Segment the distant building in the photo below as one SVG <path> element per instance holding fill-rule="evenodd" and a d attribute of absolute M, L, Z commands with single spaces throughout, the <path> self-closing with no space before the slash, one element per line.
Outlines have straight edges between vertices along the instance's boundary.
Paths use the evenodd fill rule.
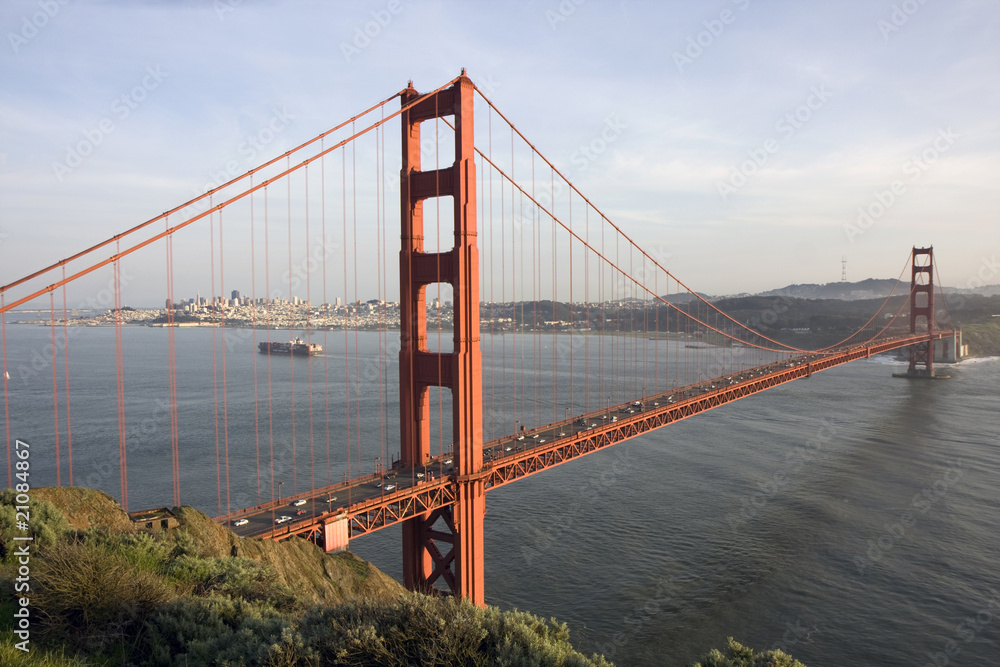
<path fill-rule="evenodd" d="M 156 509 L 129 513 L 129 516 L 132 521 L 134 527 L 145 532 L 156 532 L 176 528 L 180 525 L 180 521 L 169 508 L 159 508 Z"/>
<path fill-rule="evenodd" d="M 231 298 L 237 302 L 240 298 L 240 294 L 239 290 L 233 290 L 231 293 Z"/>

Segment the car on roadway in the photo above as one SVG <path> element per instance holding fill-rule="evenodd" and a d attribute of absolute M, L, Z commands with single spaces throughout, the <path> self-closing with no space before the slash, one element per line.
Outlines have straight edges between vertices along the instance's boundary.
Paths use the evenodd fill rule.
<path fill-rule="evenodd" d="M 418 472 L 415 474 L 416 478 L 420 479 L 425 477 L 425 474 L 422 472 Z"/>
<path fill-rule="evenodd" d="M 292 516 L 283 515 L 275 519 L 275 523 L 278 524 L 284 523 L 292 520 Z"/>
<path fill-rule="evenodd" d="M 249 519 L 245 518 L 243 518 L 234 522 L 234 526 L 241 526 L 246 525 L 249 523 Z"/>
<path fill-rule="evenodd" d="M 301 509 L 296 512 L 296 515 L 303 515 L 307 513 L 307 510 L 303 509 Z"/>
<path fill-rule="evenodd" d="M 307 501 L 305 499 L 301 499 L 296 501 L 293 503 L 293 506 L 300 506 L 305 505 Z"/>
<path fill-rule="evenodd" d="M 382 488 L 387 491 L 391 491 L 395 489 L 397 487 L 393 484 L 387 484 Z"/>

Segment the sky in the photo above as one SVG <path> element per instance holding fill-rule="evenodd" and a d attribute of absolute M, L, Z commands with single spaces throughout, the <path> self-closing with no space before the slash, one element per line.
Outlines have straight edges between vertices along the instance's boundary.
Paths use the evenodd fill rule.
<path fill-rule="evenodd" d="M 849 0 L 837 3 L 747 0 L 644 2 L 577 0 L 530 2 L 303 2 L 260 0 L 145 1 L 5 0 L 0 7 L 0 279 L 3 285 L 148 219 L 202 192 L 226 163 L 235 160 L 242 171 L 295 146 L 400 90 L 411 80 L 421 92 L 439 87 L 464 69 L 544 154 L 641 246 L 657 248 L 671 271 L 695 290 L 710 294 L 751 293 L 793 284 L 840 281 L 845 257 L 848 280 L 896 277 L 912 246 L 934 245 L 943 282 L 958 287 L 1000 283 L 1000 187 L 1000 33 L 1000 3 L 984 0 Z M 266 127 L 277 128 L 259 150 L 246 142 Z M 90 144 L 87 157 L 70 155 L 81 142 Z"/>

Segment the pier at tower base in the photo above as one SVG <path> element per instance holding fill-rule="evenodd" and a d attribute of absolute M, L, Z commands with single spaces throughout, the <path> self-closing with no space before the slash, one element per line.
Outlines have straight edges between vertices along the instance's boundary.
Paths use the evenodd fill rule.
<path fill-rule="evenodd" d="M 936 380 L 945 379 L 949 379 L 950 375 L 939 374 L 935 370 L 915 369 L 912 371 L 891 374 L 893 378 L 916 379 Z"/>

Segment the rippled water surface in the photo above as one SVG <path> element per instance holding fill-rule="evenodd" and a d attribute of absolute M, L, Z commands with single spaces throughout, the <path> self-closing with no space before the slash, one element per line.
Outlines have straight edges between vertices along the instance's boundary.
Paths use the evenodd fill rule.
<path fill-rule="evenodd" d="M 487 602 L 569 622 L 576 647 L 602 653 L 621 665 L 686 665 L 732 636 L 756 648 L 784 648 L 811 667 L 854 665 L 1000 665 L 1000 359 L 952 366 L 950 380 L 926 383 L 891 378 L 898 365 L 873 361 L 858 362 L 791 383 L 498 490 L 489 496 L 486 523 Z M 393 534 L 357 540 L 355 550 L 398 577 L 398 539 Z"/>
<path fill-rule="evenodd" d="M 860 361 L 787 384 L 489 493 L 486 505 L 486 601 L 568 622 L 575 646 L 586 652 L 601 652 L 620 665 L 686 665 L 731 636 L 757 648 L 783 647 L 811 667 L 850 665 L 998 665 L 1000 655 L 1000 360 L 988 359 L 950 367 L 950 380 L 932 382 L 892 379 L 900 364 L 877 360 Z M 208 512 L 256 504 L 258 478 L 266 500 L 270 471 L 256 475 L 255 456 L 275 449 L 275 479 L 305 491 L 311 478 L 340 480 L 348 466 L 334 454 L 326 464 L 324 426 L 309 436 L 308 409 L 321 415 L 327 397 L 333 402 L 332 431 L 343 434 L 343 387 L 322 373 L 319 359 L 273 364 L 274 439 L 254 434 L 265 398 L 253 392 L 253 340 L 239 334 L 215 345 L 227 345 L 227 424 L 219 426 L 214 405 L 217 387 L 203 370 L 211 361 L 212 331 L 177 331 L 183 500 Z M 132 509 L 171 503 L 169 424 L 163 392 L 167 375 L 163 330 L 137 329 L 126 332 L 125 362 L 129 426 L 129 500 Z M 70 370 L 75 482 L 120 493 L 112 329 L 87 330 L 72 334 Z M 32 441 L 34 485 L 54 483 L 51 349 L 47 329 L 7 324 L 11 437 Z M 352 549 L 392 575 L 400 575 L 399 530 L 394 528 L 353 541 Z M 384 414 L 356 414 L 378 438 L 398 439 L 392 394 Z M 292 442 L 284 381 L 295 372 L 296 473 L 291 473 Z M 381 449 L 366 440 L 351 472 L 370 467 Z M 216 468 L 216 451 L 229 445 L 232 466 Z M 218 492 L 215 476 L 229 473 L 230 498 Z M 395 374 L 394 357 L 377 362 L 373 367 Z M 258 365 L 258 388 L 266 368 Z"/>

